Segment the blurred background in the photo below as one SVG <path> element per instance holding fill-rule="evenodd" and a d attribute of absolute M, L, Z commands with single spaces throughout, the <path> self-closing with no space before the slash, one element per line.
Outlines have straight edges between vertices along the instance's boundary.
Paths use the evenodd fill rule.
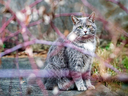
<path fill-rule="evenodd" d="M 43 17 L 43 19 L 48 17 L 47 16 L 53 15 L 53 19 L 52 17 L 54 23 L 62 33 L 68 34 L 72 29 L 73 24 L 72 23 L 70 15 L 72 14 L 58 16 L 59 14 L 68 13 L 77 13 L 73 15 L 80 16 L 81 16 L 80 12 L 85 12 L 85 14 L 90 14 L 94 11 L 97 10 L 99 11 L 98 13 L 94 12 L 96 13 L 96 17 L 99 18 L 100 15 L 102 15 L 106 21 L 110 22 L 115 25 L 112 26 L 119 26 L 124 30 L 127 32 L 128 24 L 127 19 L 128 21 L 128 16 L 126 12 L 122 9 L 118 5 L 111 2 L 108 2 L 108 0 L 95 0 L 95 2 L 92 0 L 88 0 L 88 4 L 89 2 L 95 9 L 91 9 L 84 5 L 82 1 L 81 3 L 81 0 L 53 0 L 55 1 L 49 0 L 43 0 L 43 1 L 33 7 L 32 8 L 33 12 L 30 13 L 30 19 L 29 23 L 36 21 L 37 21 Z M 0 7 L 0 26 L 2 26 L 4 22 L 8 20 L 11 16 L 11 14 L 8 9 L 8 8 L 4 6 L 4 1 L 8 1 L 9 2 L 8 6 L 10 7 L 12 11 L 17 12 L 21 11 L 22 9 L 27 8 L 28 5 L 32 4 L 35 0 L 21 0 L 23 1 L 17 0 L 1 0 Z M 47 19 L 44 23 L 38 24 L 29 28 L 30 31 L 34 37 L 47 40 L 55 40 L 57 37 L 56 33 L 52 29 L 48 23 L 49 23 Z M 103 39 L 102 36 L 103 35 L 105 35 L 106 36 L 105 41 L 104 39 L 103 44 L 109 40 L 111 39 L 109 35 L 108 38 L 106 35 L 108 35 L 109 31 L 104 28 L 105 27 L 100 20 L 96 20 L 97 28 L 98 26 L 97 32 L 98 36 L 100 36 L 101 38 L 99 39 Z M 7 27 L 8 30 L 13 33 L 13 32 L 17 31 L 17 29 L 18 23 L 12 20 Z M 122 0 L 120 1 L 123 6 L 127 8 L 128 4 L 128 1 L 126 0 Z M 14 46 L 12 45 L 14 44 L 6 42 L 4 43 L 6 47 L 6 48 Z M 45 45 L 38 45 L 38 47 L 35 46 L 36 51 L 37 50 L 41 48 Z M 20 34 L 18 35 L 18 39 L 21 43 L 22 39 L 22 36 L 19 36 Z M 116 33 L 118 34 L 119 33 L 115 31 L 113 34 Z M 53 2 L 57 4 L 51 4 L 49 3 L 53 3 Z M 42 10 L 45 13 L 41 13 Z M 3 34 L 6 36 L 7 36 L 7 34 Z M 115 28 L 111 29 L 114 30 L 114 29 Z M 43 15 L 45 14 L 46 16 Z M 55 17 L 56 15 L 56 19 Z"/>

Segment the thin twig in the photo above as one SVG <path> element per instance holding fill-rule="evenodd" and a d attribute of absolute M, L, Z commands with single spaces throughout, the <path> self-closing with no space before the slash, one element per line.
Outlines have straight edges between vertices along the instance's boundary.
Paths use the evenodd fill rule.
<path fill-rule="evenodd" d="M 81 0 L 85 6 L 86 6 L 90 9 L 96 12 L 98 16 L 97 15 L 97 19 L 101 21 L 103 24 L 106 30 L 108 30 L 108 32 L 112 33 L 111 32 L 110 28 L 109 30 L 108 28 L 108 27 L 111 23 L 106 20 L 96 8 L 87 2 L 87 0 Z M 123 34 L 128 37 L 128 33 L 124 31 L 122 31 Z M 117 27 L 117 31 L 119 29 L 121 29 Z M 109 24 L 109 25 L 108 26 L 108 24 Z"/>
<path fill-rule="evenodd" d="M 109 1 L 115 4 L 116 4 L 128 14 L 128 9 L 122 4 L 121 3 L 119 0 L 107 0 L 105 1 Z"/>
<path fill-rule="evenodd" d="M 33 73 L 34 75 L 36 71 L 36 77 L 44 78 L 47 77 L 52 77 L 65 76 L 69 76 L 68 73 L 70 72 L 67 70 L 58 70 L 60 71 L 54 70 L 48 70 L 50 71 L 44 70 L 38 70 L 37 72 L 37 69 L 21 69 L 23 70 L 20 69 L 18 73 L 17 70 L 18 69 L 1 69 L 0 72 L 0 78 L 15 78 L 19 77 L 17 78 L 22 77 L 27 77 L 31 74 Z M 110 79 L 111 80 L 115 79 L 115 80 L 124 82 L 128 82 L 128 74 L 122 73 L 115 75 L 114 77 L 112 76 L 107 79 L 106 80 L 106 81 Z M 49 72 L 52 73 L 58 73 L 56 74 L 49 74 Z"/>
<path fill-rule="evenodd" d="M 20 96 L 24 96 L 22 94 L 22 88 L 20 82 L 20 76 L 21 78 L 20 74 L 18 61 L 18 53 L 17 53 L 15 58 L 15 62 L 17 69 L 18 74 L 19 72 L 19 84 L 20 92 Z"/>
<path fill-rule="evenodd" d="M 2 27 L 0 29 L 0 35 L 8 25 L 15 17 L 14 14 L 8 21 L 4 23 Z"/>

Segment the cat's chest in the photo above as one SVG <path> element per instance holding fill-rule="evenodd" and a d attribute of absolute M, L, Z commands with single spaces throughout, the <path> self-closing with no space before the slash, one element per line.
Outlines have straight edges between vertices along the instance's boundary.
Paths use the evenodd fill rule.
<path fill-rule="evenodd" d="M 86 42 L 88 43 L 84 43 L 83 46 L 84 49 L 90 52 L 95 52 L 96 45 L 94 44 L 96 43 L 90 42 Z"/>

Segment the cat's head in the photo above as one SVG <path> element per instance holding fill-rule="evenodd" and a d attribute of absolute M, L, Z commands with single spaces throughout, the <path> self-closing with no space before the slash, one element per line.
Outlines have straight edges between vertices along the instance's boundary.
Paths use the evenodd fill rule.
<path fill-rule="evenodd" d="M 88 17 L 84 17 L 78 18 L 74 16 L 71 16 L 73 23 L 73 28 L 72 32 L 74 32 L 77 36 L 78 38 L 87 39 L 91 37 L 95 36 L 97 27 L 96 28 L 95 22 L 94 18 L 95 20 L 95 13 L 94 12 Z"/>

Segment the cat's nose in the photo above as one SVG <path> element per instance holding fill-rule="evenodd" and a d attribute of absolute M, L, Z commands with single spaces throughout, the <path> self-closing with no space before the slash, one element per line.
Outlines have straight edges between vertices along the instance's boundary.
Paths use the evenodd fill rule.
<path fill-rule="evenodd" d="M 87 33 L 87 31 L 84 31 L 84 33 Z"/>

